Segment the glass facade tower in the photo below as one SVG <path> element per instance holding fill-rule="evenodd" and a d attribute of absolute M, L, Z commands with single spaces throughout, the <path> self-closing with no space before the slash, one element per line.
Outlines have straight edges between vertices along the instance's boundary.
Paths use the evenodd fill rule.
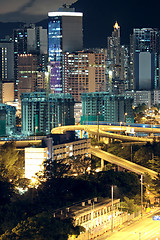
<path fill-rule="evenodd" d="M 83 46 L 83 41 L 82 20 L 83 14 L 81 13 L 74 12 L 74 9 L 64 8 L 66 9 L 60 9 L 60 11 L 56 12 L 49 12 L 48 15 L 48 50 L 50 69 L 50 89 L 52 93 L 59 93 L 64 92 L 63 82 L 62 67 L 63 69 L 62 60 L 62 54 L 67 51 L 72 51 L 81 50 Z"/>

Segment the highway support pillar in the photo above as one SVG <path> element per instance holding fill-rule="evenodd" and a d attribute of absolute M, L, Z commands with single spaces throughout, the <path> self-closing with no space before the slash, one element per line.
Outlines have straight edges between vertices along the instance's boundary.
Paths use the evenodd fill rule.
<path fill-rule="evenodd" d="M 82 140 L 83 137 L 83 133 L 81 129 L 80 131 L 80 137 Z"/>
<path fill-rule="evenodd" d="M 104 168 L 104 159 L 101 158 L 101 170 L 105 169 Z"/>

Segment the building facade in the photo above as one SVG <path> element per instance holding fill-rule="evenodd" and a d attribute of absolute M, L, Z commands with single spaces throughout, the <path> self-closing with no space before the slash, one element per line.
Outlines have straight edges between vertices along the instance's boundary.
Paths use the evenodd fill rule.
<path fill-rule="evenodd" d="M 44 168 L 44 164 L 43 164 L 48 158 L 48 152 L 47 154 L 48 148 L 36 147 L 28 147 L 30 148 L 25 148 L 25 178 L 30 179 L 36 179 L 37 177 L 36 173 L 43 172 Z"/>
<path fill-rule="evenodd" d="M 133 106 L 138 107 L 136 106 L 140 105 L 144 104 L 150 108 L 153 104 L 153 102 L 152 95 L 153 95 L 152 91 L 136 91 L 132 90 L 130 91 L 126 91 L 124 95 L 127 97 L 127 96 L 133 98 Z M 156 92 L 158 91 L 153 91 Z"/>
<path fill-rule="evenodd" d="M 3 136 L 11 136 L 15 134 L 16 124 L 16 108 L 13 106 L 12 106 L 5 104 L 0 103 L 0 135 Z"/>
<path fill-rule="evenodd" d="M 64 91 L 70 93 L 71 93 L 75 100 L 76 101 L 81 101 L 81 94 L 85 92 L 98 92 L 105 91 L 106 84 L 105 77 L 105 52 L 103 49 L 98 51 L 98 49 L 93 51 L 92 50 L 88 51 L 81 51 L 69 53 L 67 51 L 63 56 L 63 71 Z"/>
<path fill-rule="evenodd" d="M 2 85 L 2 103 L 4 103 L 4 104 L 8 102 L 14 102 L 14 82 L 13 82 L 5 81 L 7 82 L 3 82 Z"/>
<path fill-rule="evenodd" d="M 35 91 L 36 87 L 36 79 L 37 61 L 37 55 L 29 54 L 19 54 L 18 57 L 18 94 L 18 100 L 20 104 L 20 97 L 22 93 Z"/>

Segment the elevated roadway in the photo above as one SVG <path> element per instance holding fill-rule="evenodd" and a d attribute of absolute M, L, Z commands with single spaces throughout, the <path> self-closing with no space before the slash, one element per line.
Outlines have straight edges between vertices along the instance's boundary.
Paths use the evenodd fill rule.
<path fill-rule="evenodd" d="M 95 135 L 99 135 L 100 137 L 104 137 L 118 139 L 131 142 L 153 142 L 153 138 L 141 137 L 128 136 L 114 133 L 111 132 L 117 132 L 129 130 L 129 127 L 113 126 L 100 125 L 99 128 L 95 125 L 75 125 L 73 126 L 64 126 L 52 129 L 51 133 L 53 134 L 60 133 L 62 134 L 67 131 L 81 130 L 85 130 L 88 134 Z M 100 158 L 104 161 L 107 161 L 123 168 L 136 173 L 140 175 L 143 174 L 147 173 L 153 178 L 155 178 L 158 174 L 158 173 L 152 170 L 139 165 L 119 157 L 96 148 L 92 147 L 91 148 L 91 154 Z M 148 133 L 153 132 L 160 133 L 160 129 L 153 129 L 143 128 L 136 127 L 135 130 L 141 132 L 146 132 Z"/>

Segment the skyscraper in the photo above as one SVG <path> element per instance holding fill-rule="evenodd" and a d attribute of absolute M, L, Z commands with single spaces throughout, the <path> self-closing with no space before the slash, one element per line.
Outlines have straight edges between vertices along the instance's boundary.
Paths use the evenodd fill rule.
<path fill-rule="evenodd" d="M 47 41 L 47 29 L 43 29 L 42 27 L 35 27 L 34 23 L 29 25 L 26 25 L 23 27 L 19 29 L 14 29 L 13 33 L 14 51 L 14 69 L 15 89 L 15 99 L 17 102 L 18 98 L 18 87 L 19 83 L 18 74 L 18 55 L 21 54 L 29 54 L 33 53 L 37 55 L 38 56 L 37 61 L 37 67 L 41 68 L 42 71 L 44 71 L 47 64 L 46 63 L 47 50 L 48 46 Z"/>
<path fill-rule="evenodd" d="M 144 28 L 140 29 L 133 29 L 133 34 L 131 35 L 130 42 L 130 64 L 131 74 L 130 83 L 131 89 L 140 90 L 150 90 L 157 89 L 159 84 L 159 33 L 158 29 L 147 28 Z"/>
<path fill-rule="evenodd" d="M 75 12 L 74 9 L 66 8 L 62 9 L 58 9 L 60 10 L 57 12 L 49 12 L 48 15 L 48 51 L 50 66 L 50 77 L 51 75 L 50 85 L 51 91 L 57 93 L 64 92 L 63 84 L 62 65 L 62 53 L 67 51 L 72 52 L 70 51 L 82 50 L 83 44 L 83 39 L 82 20 L 83 14 L 78 12 Z"/>
<path fill-rule="evenodd" d="M 108 37 L 107 49 L 106 64 L 107 90 L 109 90 L 109 91 L 117 94 L 125 92 L 123 91 L 127 89 L 128 89 L 128 76 L 129 56 L 129 52 L 128 47 L 120 44 L 120 27 L 117 22 L 116 22 L 114 26 L 113 25 L 114 30 L 111 37 Z"/>
<path fill-rule="evenodd" d="M 14 81 L 14 55 L 13 46 L 13 42 L 6 40 L 8 39 L 4 39 L 0 41 L 0 102 L 2 102 L 2 88 L 3 82 L 9 82 Z"/>

